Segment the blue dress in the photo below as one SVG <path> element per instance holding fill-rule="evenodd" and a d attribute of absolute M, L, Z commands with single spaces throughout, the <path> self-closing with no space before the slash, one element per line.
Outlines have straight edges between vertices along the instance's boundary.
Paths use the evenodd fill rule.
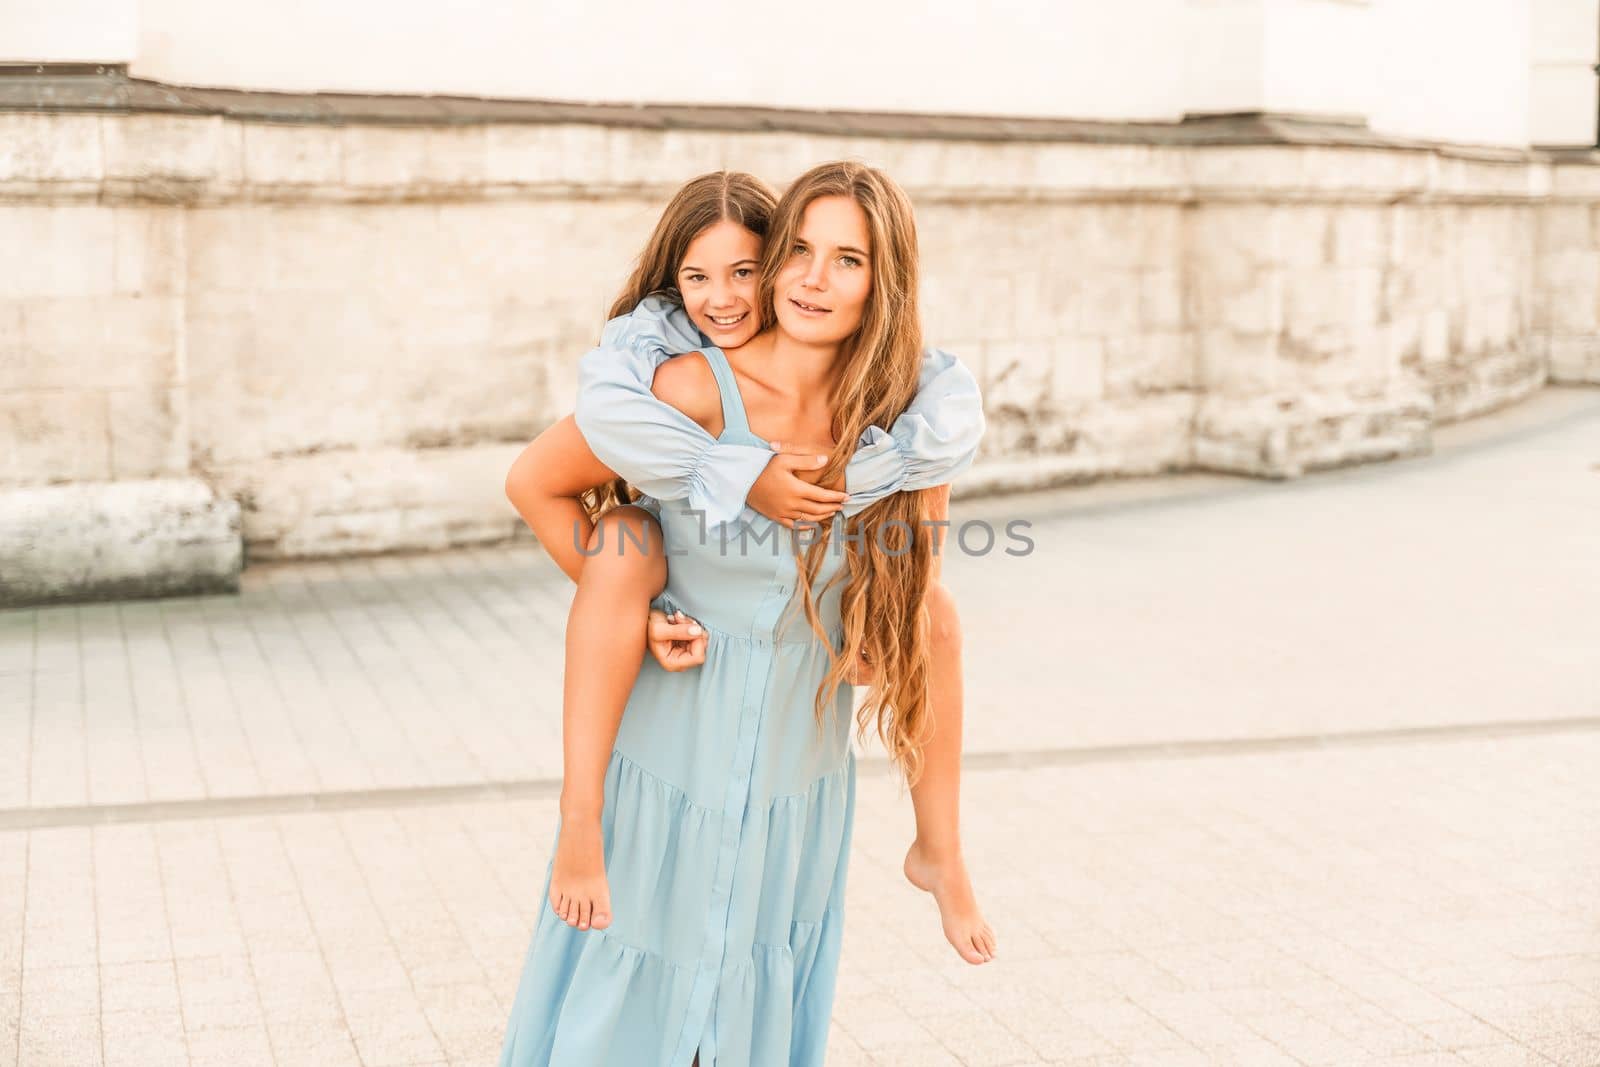
<path fill-rule="evenodd" d="M 699 500 L 688 490 L 691 453 L 708 465 L 710 448 L 771 451 L 749 428 L 734 376 L 721 350 L 701 345 L 721 391 L 725 429 L 714 441 L 698 424 L 653 430 L 636 422 L 580 425 L 597 453 L 625 456 L 619 474 L 644 477 L 676 496 L 640 502 L 660 520 L 669 554 L 669 584 L 652 606 L 686 611 L 707 629 L 705 663 L 686 672 L 667 672 L 647 655 L 627 704 L 604 781 L 602 837 L 614 921 L 607 929 L 579 931 L 565 924 L 547 904 L 553 857 L 539 898 L 539 915 L 516 992 L 500 1061 L 502 1067 L 687 1067 L 698 1052 L 701 1067 L 797 1067 L 823 1064 L 842 935 L 844 895 L 855 800 L 855 760 L 850 744 L 852 690 L 841 686 L 820 729 L 813 710 L 816 688 L 844 642 L 838 605 L 843 581 L 816 601 L 828 642 L 813 634 L 800 605 L 790 530 L 737 502 L 720 524 L 706 521 L 707 485 L 737 484 L 738 478 L 701 480 Z M 895 472 L 901 486 L 953 462 L 947 457 Z M 827 553 L 813 595 L 844 567 L 843 548 Z M 612 359 L 610 378 L 638 381 L 638 374 Z M 958 433 L 976 450 L 970 425 Z"/>

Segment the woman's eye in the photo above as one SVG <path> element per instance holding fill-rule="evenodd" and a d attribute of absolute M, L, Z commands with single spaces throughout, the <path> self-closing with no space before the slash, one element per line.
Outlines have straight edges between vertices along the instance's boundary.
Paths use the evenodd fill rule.
<path fill-rule="evenodd" d="M 743 278 L 752 276 L 754 273 L 753 269 L 749 268 L 740 268 L 735 272 L 737 277 Z"/>
<path fill-rule="evenodd" d="M 687 281 L 698 284 L 706 280 L 706 276 L 698 273 L 687 276 Z"/>
<path fill-rule="evenodd" d="M 852 268 L 860 266 L 861 262 L 858 258 L 849 255 L 841 256 L 841 262 L 845 265 Z"/>
<path fill-rule="evenodd" d="M 792 255 L 803 255 L 807 253 L 807 248 L 802 244 L 798 244 L 794 246 Z"/>

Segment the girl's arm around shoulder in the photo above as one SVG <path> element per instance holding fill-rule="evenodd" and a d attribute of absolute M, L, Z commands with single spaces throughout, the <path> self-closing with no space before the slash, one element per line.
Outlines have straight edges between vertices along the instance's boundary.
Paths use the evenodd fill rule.
<path fill-rule="evenodd" d="M 772 450 L 745 444 L 717 442 L 705 425 L 720 425 L 720 400 L 713 375 L 703 356 L 669 356 L 685 347 L 662 348 L 660 335 L 644 343 L 634 318 L 654 316 L 645 302 L 631 316 L 608 323 L 605 343 L 582 358 L 575 415 L 578 428 L 600 460 L 641 491 L 660 500 L 687 499 L 712 528 L 736 519 L 742 513 L 752 484 L 771 461 Z M 663 336 L 693 348 L 704 342 L 668 332 Z"/>

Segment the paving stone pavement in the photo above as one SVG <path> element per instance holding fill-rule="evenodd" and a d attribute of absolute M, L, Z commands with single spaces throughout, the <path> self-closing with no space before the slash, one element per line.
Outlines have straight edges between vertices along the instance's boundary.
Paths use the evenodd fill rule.
<path fill-rule="evenodd" d="M 1600 714 L 1594 650 L 1599 644 L 1600 390 L 1555 390 L 1506 417 L 1544 422 L 1424 459 L 1338 471 L 1290 484 L 1196 477 L 1162 480 L 1143 502 L 1117 500 L 1140 485 L 957 501 L 955 523 L 988 523 L 1000 535 L 991 554 L 950 553 L 944 571 L 962 612 L 968 659 L 968 751 L 980 754 L 1572 718 Z M 560 668 L 570 584 L 535 545 L 272 566 L 247 570 L 242 595 L 0 611 L 0 812 L 224 798 L 535 781 L 559 778 Z M 1031 521 L 1032 553 L 1006 557 L 1006 522 Z M 966 542 L 978 553 L 984 528 L 973 525 Z"/>
<path fill-rule="evenodd" d="M 829 1058 L 830 1065 L 1244 1064 L 1577 1065 L 1600 1063 L 1600 730 L 1581 726 L 1559 734 L 1336 744 L 1310 750 L 1164 758 L 1152 756 L 970 773 L 965 784 L 969 858 L 1001 945 L 994 963 L 971 968 L 944 944 L 932 902 L 897 872 L 911 829 L 908 805 L 882 770 L 862 774 L 843 959 Z M 60 827 L 0 833 L 0 1064 L 73 1067 L 358 1067 L 493 1064 L 540 897 L 556 810 L 553 796 Z"/>
<path fill-rule="evenodd" d="M 956 503 L 956 521 L 1030 519 L 1037 551 L 1022 559 L 952 555 L 944 568 L 962 609 L 969 672 L 965 835 L 976 882 L 1001 944 L 995 963 L 969 968 L 943 943 L 933 905 L 898 873 L 912 831 L 909 804 L 878 760 L 864 759 L 831 1064 L 1600 1064 L 1600 419 L 1600 392 L 1555 389 L 1511 413 L 1443 432 L 1439 455 L 1275 484 L 1196 476 Z M 537 908 L 555 822 L 562 632 L 570 586 L 532 546 L 252 568 L 240 595 L 0 611 L 0 1065 L 492 1065 Z"/>

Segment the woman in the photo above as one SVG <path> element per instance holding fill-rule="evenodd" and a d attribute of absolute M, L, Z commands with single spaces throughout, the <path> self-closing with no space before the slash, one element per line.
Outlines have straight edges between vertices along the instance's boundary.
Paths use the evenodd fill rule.
<path fill-rule="evenodd" d="M 662 607 L 683 607 L 706 627 L 704 666 L 674 673 L 646 664 L 629 699 L 603 785 L 606 860 L 617 915 L 609 928 L 579 931 L 543 909 L 513 1007 L 501 1064 L 689 1064 L 810 1064 L 823 1062 L 838 957 L 854 793 L 845 648 L 865 648 L 878 674 L 858 725 L 874 724 L 888 751 L 915 783 L 928 739 L 926 594 L 937 568 L 924 518 L 943 518 L 946 493 L 896 493 L 870 506 L 851 526 L 855 541 L 825 533 L 797 560 L 770 518 L 743 522 L 736 544 L 701 536 L 700 517 L 680 500 L 660 503 L 659 518 L 674 553 Z M 916 306 L 916 241 L 905 195 L 883 174 L 855 164 L 831 164 L 802 175 L 780 203 L 762 264 L 761 309 L 772 308 L 777 324 L 739 351 L 737 368 L 716 348 L 670 361 L 656 374 L 656 393 L 722 441 L 766 444 L 756 428 L 782 427 L 786 436 L 829 442 L 831 457 L 820 477 L 838 476 L 862 431 L 904 411 L 917 389 L 922 353 Z M 738 378 L 784 384 L 774 395 L 803 397 L 798 404 L 745 406 Z"/>
<path fill-rule="evenodd" d="M 605 929 L 612 917 L 601 824 L 604 778 L 628 696 L 636 680 L 646 642 L 664 670 L 691 669 L 703 660 L 705 637 L 691 618 L 649 610 L 666 583 L 667 563 L 653 498 L 630 502 L 638 487 L 666 500 L 686 496 L 705 516 L 706 530 L 764 515 L 783 525 L 854 515 L 890 493 L 947 484 L 971 463 L 984 429 L 981 400 L 971 374 L 950 354 L 929 348 L 923 356 L 916 397 L 886 430 L 868 425 L 844 472 L 849 498 L 813 483 L 827 458 L 814 448 L 720 441 L 649 391 L 656 368 L 671 354 L 713 343 L 732 356 L 772 319 L 757 308 L 757 269 L 777 198 L 762 181 L 746 173 L 719 171 L 690 180 L 671 197 L 614 306 L 601 346 L 584 357 L 577 413 L 547 430 L 520 455 L 507 480 L 507 494 L 560 566 L 579 584 L 567 621 L 563 722 L 562 827 L 548 888 L 549 904 L 571 927 Z M 907 880 L 934 896 L 945 937 L 967 963 L 992 959 L 993 945 L 965 868 L 959 833 L 960 738 L 963 715 L 959 616 L 952 595 L 936 582 L 927 597 L 932 634 L 934 717 L 941 726 L 925 751 L 929 771 L 911 791 L 917 831 L 904 863 Z M 848 682 L 870 685 L 873 671 L 863 657 Z"/>

